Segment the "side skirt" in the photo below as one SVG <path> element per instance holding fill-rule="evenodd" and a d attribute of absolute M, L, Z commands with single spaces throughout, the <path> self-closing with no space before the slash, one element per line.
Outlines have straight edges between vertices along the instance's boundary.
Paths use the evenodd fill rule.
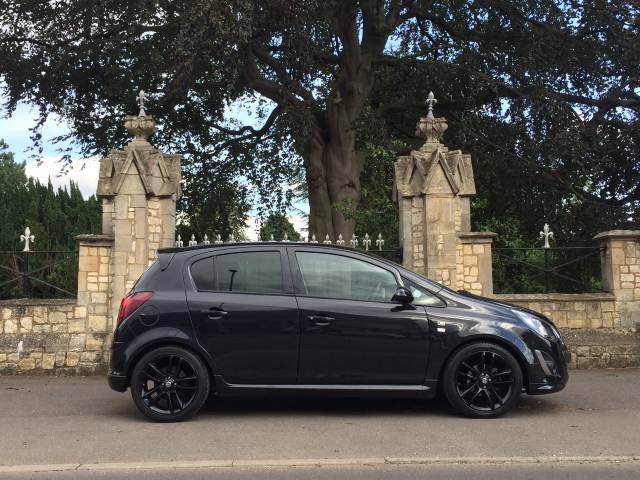
<path fill-rule="evenodd" d="M 219 375 L 214 375 L 216 390 L 215 394 L 221 396 L 265 396 L 270 395 L 303 396 L 368 397 L 415 398 L 433 398 L 436 394 L 437 381 L 428 381 L 421 385 L 330 385 L 308 384 L 232 384 L 228 383 Z"/>

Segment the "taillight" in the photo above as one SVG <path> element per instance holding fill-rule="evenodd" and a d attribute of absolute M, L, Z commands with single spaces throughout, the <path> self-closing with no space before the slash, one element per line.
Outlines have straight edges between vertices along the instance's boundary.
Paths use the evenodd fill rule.
<path fill-rule="evenodd" d="M 136 292 L 122 299 L 119 310 L 117 321 L 118 326 L 127 318 L 132 314 L 145 303 L 153 296 L 153 292 L 147 291 L 143 291 L 139 292 Z"/>

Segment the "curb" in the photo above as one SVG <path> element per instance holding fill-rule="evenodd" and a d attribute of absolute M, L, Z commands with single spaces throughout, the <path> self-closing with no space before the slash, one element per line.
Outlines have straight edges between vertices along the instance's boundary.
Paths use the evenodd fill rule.
<path fill-rule="evenodd" d="M 305 467 L 355 466 L 410 465 L 490 465 L 513 464 L 585 464 L 608 463 L 629 463 L 640 462 L 640 454 L 635 455 L 609 456 L 541 456 L 519 457 L 395 457 L 315 459 L 275 459 L 253 460 L 239 459 L 223 460 L 183 461 L 149 462 L 101 463 L 38 464 L 30 465 L 0 465 L 0 474 L 11 473 L 30 473 L 72 471 L 138 470 L 204 469 L 229 468 Z"/>

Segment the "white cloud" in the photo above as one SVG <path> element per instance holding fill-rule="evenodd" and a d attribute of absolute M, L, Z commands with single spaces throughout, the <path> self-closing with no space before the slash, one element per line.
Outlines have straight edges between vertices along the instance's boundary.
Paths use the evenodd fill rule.
<path fill-rule="evenodd" d="M 34 161 L 26 163 L 25 173 L 30 177 L 37 178 L 40 182 L 45 184 L 50 180 L 55 188 L 61 187 L 68 189 L 70 180 L 77 183 L 80 190 L 85 198 L 95 194 L 99 175 L 99 157 L 92 157 L 73 160 L 70 166 L 63 165 L 59 158 L 44 156 L 39 163 Z"/>

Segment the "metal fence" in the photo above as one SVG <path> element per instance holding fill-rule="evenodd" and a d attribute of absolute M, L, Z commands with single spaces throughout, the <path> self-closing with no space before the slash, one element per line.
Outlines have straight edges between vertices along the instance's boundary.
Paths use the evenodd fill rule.
<path fill-rule="evenodd" d="M 402 263 L 402 253 L 401 249 L 395 248 L 385 248 L 386 241 L 381 234 L 374 238 L 366 234 L 362 236 L 356 236 L 354 233 L 349 240 L 345 240 L 340 233 L 334 242 L 327 234 L 321 242 L 314 233 L 306 239 L 302 241 L 307 243 L 333 245 L 343 246 L 363 250 L 368 253 L 379 256 L 388 260 L 398 263 Z M 197 240 L 195 235 L 191 235 L 190 239 L 186 242 L 182 240 L 181 235 L 177 234 L 175 245 L 178 249 L 190 246 L 232 243 L 239 243 L 232 234 L 224 241 L 219 234 L 214 235 L 214 241 L 210 240 L 207 234 L 203 234 L 201 242 Z M 286 233 L 282 239 L 275 239 L 273 235 L 266 239 L 261 239 L 258 241 L 281 242 L 291 242 Z"/>
<path fill-rule="evenodd" d="M 31 250 L 31 244 L 36 239 L 27 226 L 20 239 L 24 244 L 22 251 L 0 251 L 0 299 L 31 298 L 73 298 L 77 295 L 78 251 Z"/>
<path fill-rule="evenodd" d="M 540 238 L 544 240 L 544 247 L 506 248 L 496 248 L 492 249 L 494 293 L 578 293 L 603 292 L 600 255 L 605 251 L 604 247 L 579 246 L 557 247 L 551 247 L 549 241 L 554 236 L 547 224 L 540 233 Z"/>

